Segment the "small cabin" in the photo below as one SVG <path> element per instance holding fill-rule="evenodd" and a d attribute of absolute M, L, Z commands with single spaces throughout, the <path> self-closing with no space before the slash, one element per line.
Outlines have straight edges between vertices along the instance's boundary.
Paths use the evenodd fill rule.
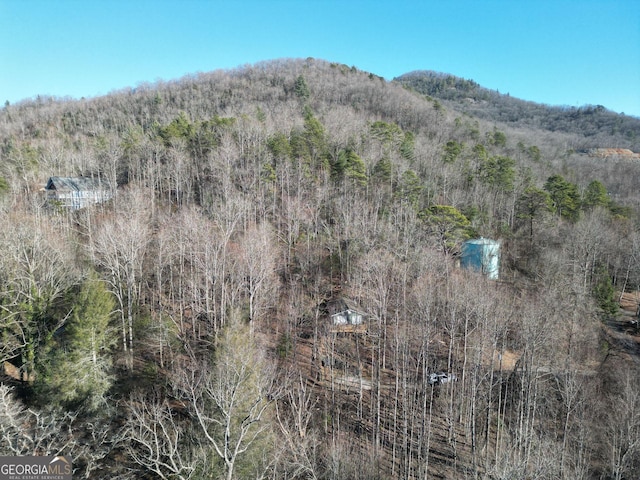
<path fill-rule="evenodd" d="M 111 190 L 107 184 L 98 179 L 90 177 L 62 177 L 54 176 L 49 178 L 45 188 L 46 198 L 48 203 L 65 209 L 76 210 L 95 204 L 101 203 L 111 198 Z"/>
<path fill-rule="evenodd" d="M 338 332 L 353 332 L 366 331 L 365 316 L 353 302 L 344 298 L 340 298 L 326 301 L 323 306 L 331 321 L 331 330 Z"/>
<path fill-rule="evenodd" d="M 444 372 L 439 372 L 437 373 L 433 373 L 429 374 L 428 379 L 428 384 L 432 386 L 444 384 L 456 381 L 459 379 L 455 374 Z"/>

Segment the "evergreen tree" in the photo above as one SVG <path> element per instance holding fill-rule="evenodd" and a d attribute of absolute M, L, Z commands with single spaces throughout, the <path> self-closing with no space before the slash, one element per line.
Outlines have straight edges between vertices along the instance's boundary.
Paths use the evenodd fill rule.
<path fill-rule="evenodd" d="M 173 140 L 178 139 L 189 140 L 194 133 L 194 125 L 189 120 L 184 112 L 181 112 L 173 121 L 164 127 L 160 127 L 158 130 L 158 134 L 164 142 L 166 146 L 170 146 Z"/>
<path fill-rule="evenodd" d="M 291 138 L 291 147 L 293 155 L 303 160 L 311 166 L 319 168 L 327 167 L 327 141 L 325 128 L 319 120 L 314 115 L 311 109 L 307 106 L 304 110 L 304 127 L 302 132 L 297 131 L 292 133 Z"/>
<path fill-rule="evenodd" d="M 420 202 L 420 197 L 424 190 L 424 187 L 418 175 L 412 170 L 407 170 L 402 174 L 396 195 L 404 201 L 408 202 L 412 207 L 417 208 Z"/>
<path fill-rule="evenodd" d="M 488 133 L 486 134 L 487 140 L 490 144 L 495 146 L 502 147 L 506 146 L 506 135 L 502 132 L 498 130 L 494 127 L 493 132 Z"/>
<path fill-rule="evenodd" d="M 391 162 L 388 157 L 384 156 L 374 165 L 373 172 L 373 179 L 377 182 L 384 184 L 388 184 L 391 182 L 393 173 L 393 166 Z"/>
<path fill-rule="evenodd" d="M 552 206 L 551 199 L 548 193 L 536 187 L 531 186 L 526 189 L 518 198 L 515 205 L 516 215 L 519 220 L 523 220 L 528 224 L 530 240 L 533 241 L 534 231 L 534 220 L 540 217 L 543 213 L 552 211 Z"/>
<path fill-rule="evenodd" d="M 310 91 L 305 79 L 302 75 L 301 75 L 296 78 L 294 88 L 295 93 L 297 97 L 303 100 L 307 100 L 310 95 Z"/>
<path fill-rule="evenodd" d="M 413 133 L 409 132 L 405 132 L 403 141 L 400 146 L 400 153 L 402 157 L 406 159 L 411 161 L 415 159 L 415 137 Z"/>
<path fill-rule="evenodd" d="M 290 157 L 292 153 L 292 147 L 286 135 L 282 133 L 277 132 L 267 140 L 267 146 L 272 155 L 278 160 Z"/>
<path fill-rule="evenodd" d="M 115 337 L 109 326 L 111 314 L 115 307 L 115 300 L 102 282 L 91 276 L 83 285 L 75 300 L 71 316 L 67 322 L 63 332 L 49 344 L 47 355 L 48 360 L 43 366 L 43 374 L 38 380 L 38 390 L 50 400 L 69 406 L 81 405 L 88 410 L 94 410 L 100 405 L 113 380 L 110 371 L 111 365 L 109 351 L 115 342 Z"/>
<path fill-rule="evenodd" d="M 341 180 L 344 178 L 348 178 L 352 180 L 357 184 L 364 187 L 367 183 L 366 167 L 363 161 L 352 149 L 348 148 L 349 149 L 341 150 L 336 159 L 332 164 L 331 172 L 334 179 Z"/>
<path fill-rule="evenodd" d="M 582 204 L 583 208 L 589 210 L 598 207 L 609 207 L 611 203 L 606 187 L 599 180 L 592 180 L 589 184 L 584 192 Z"/>
<path fill-rule="evenodd" d="M 441 249 L 446 253 L 452 253 L 459 249 L 461 243 L 473 236 L 473 232 L 470 222 L 467 217 L 456 208 L 448 205 L 434 205 L 420 213 L 420 217 L 425 223 L 429 232 L 436 237 Z"/>
<path fill-rule="evenodd" d="M 234 319 L 221 333 L 216 343 L 213 365 L 205 367 L 192 378 L 188 375 L 178 381 L 177 390 L 189 403 L 195 423 L 194 438 L 199 440 L 201 449 L 207 452 L 205 470 L 215 472 L 216 478 L 263 478 L 271 461 L 270 453 L 275 447 L 272 424 L 273 407 L 277 389 L 273 373 L 246 325 Z"/>
<path fill-rule="evenodd" d="M 576 221 L 579 215 L 580 199 L 580 195 L 576 185 L 566 180 L 560 175 L 556 174 L 548 178 L 544 186 L 544 190 L 548 192 L 551 198 L 553 211 L 557 213 L 560 217 Z"/>
<path fill-rule="evenodd" d="M 393 123 L 389 123 L 382 121 L 376 121 L 370 125 L 370 133 L 372 137 L 380 141 L 384 144 L 390 146 L 396 146 L 401 145 L 404 140 L 405 142 L 405 134 L 399 126 Z"/>
<path fill-rule="evenodd" d="M 509 157 L 499 156 L 494 156 L 486 159 L 480 166 L 479 174 L 483 183 L 495 189 L 508 192 L 513 190 L 515 174 L 515 161 Z"/>
<path fill-rule="evenodd" d="M 593 294 L 599 307 L 603 310 L 605 314 L 614 315 L 618 312 L 619 306 L 615 298 L 615 290 L 610 277 L 605 267 L 601 267 L 597 273 L 597 278 L 593 288 Z"/>
<path fill-rule="evenodd" d="M 454 163 L 464 149 L 464 144 L 453 140 L 449 140 L 446 144 L 444 148 L 444 152 L 443 159 L 445 163 Z"/>

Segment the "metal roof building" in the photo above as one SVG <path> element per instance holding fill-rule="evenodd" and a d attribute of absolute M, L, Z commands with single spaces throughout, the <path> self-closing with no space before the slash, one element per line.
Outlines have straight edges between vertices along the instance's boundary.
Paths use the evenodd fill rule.
<path fill-rule="evenodd" d="M 336 331 L 353 332 L 366 331 L 366 325 L 365 320 L 366 314 L 361 311 L 352 301 L 345 298 L 335 298 L 322 303 L 321 307 L 326 313 L 331 320 L 331 330 Z"/>
<path fill-rule="evenodd" d="M 62 177 L 54 176 L 49 178 L 45 190 L 47 197 L 47 201 L 57 206 L 70 209 L 75 210 L 106 201 L 112 197 L 111 190 L 108 185 L 98 179 L 87 177 Z"/>

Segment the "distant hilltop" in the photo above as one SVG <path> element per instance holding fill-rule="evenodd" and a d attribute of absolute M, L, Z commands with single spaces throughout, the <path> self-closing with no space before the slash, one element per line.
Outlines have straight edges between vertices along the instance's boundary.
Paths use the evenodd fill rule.
<path fill-rule="evenodd" d="M 563 132 L 580 136 L 582 141 L 573 145 L 582 150 L 609 145 L 640 151 L 640 118 L 613 112 L 601 105 L 570 106 L 566 105 L 551 106 L 524 100 L 481 86 L 473 80 L 465 79 L 448 74 L 431 71 L 413 71 L 396 78 L 393 81 L 438 101 L 448 108 L 465 115 L 518 128 Z"/>
<path fill-rule="evenodd" d="M 640 153 L 636 153 L 628 149 L 622 148 L 595 148 L 588 150 L 588 154 L 593 157 L 606 158 L 615 156 L 616 157 L 620 157 L 628 159 L 640 160 Z"/>

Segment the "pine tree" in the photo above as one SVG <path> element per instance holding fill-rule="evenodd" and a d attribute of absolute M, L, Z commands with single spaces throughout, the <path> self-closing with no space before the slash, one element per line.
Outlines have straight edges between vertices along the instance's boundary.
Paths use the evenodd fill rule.
<path fill-rule="evenodd" d="M 548 192 L 552 201 L 553 209 L 560 217 L 572 220 L 577 220 L 579 215 L 580 199 L 580 195 L 576 185 L 566 180 L 560 175 L 556 174 L 548 178 L 544 186 L 544 190 Z"/>
<path fill-rule="evenodd" d="M 302 75 L 301 75 L 296 78 L 294 89 L 295 93 L 297 97 L 303 100 L 307 100 L 310 95 L 310 91 L 305 79 Z"/>
<path fill-rule="evenodd" d="M 593 287 L 593 294 L 599 307 L 606 313 L 604 314 L 614 315 L 618 312 L 619 306 L 615 298 L 615 290 L 610 277 L 605 267 L 601 267 L 598 271 L 596 283 Z"/>
<path fill-rule="evenodd" d="M 109 328 L 110 316 L 115 307 L 115 301 L 105 285 L 94 277 L 90 277 L 83 285 L 75 300 L 72 313 L 60 337 L 49 344 L 47 355 L 48 361 L 43 366 L 43 375 L 38 380 L 38 389 L 50 400 L 68 406 L 76 406 L 80 405 L 89 410 L 94 410 L 102 403 L 105 394 L 112 385 L 112 377 L 110 373 L 111 364 L 108 352 L 115 342 L 114 332 Z"/>
<path fill-rule="evenodd" d="M 592 209 L 599 206 L 602 207 L 608 207 L 611 203 L 606 187 L 599 180 L 592 180 L 589 184 L 584 192 L 582 206 L 586 209 Z"/>
<path fill-rule="evenodd" d="M 429 232 L 437 238 L 440 248 L 447 254 L 452 253 L 458 249 L 461 243 L 473 236 L 473 232 L 469 220 L 459 210 L 452 206 L 446 205 L 434 205 L 429 208 L 422 211 L 419 215 L 424 222 Z"/>

